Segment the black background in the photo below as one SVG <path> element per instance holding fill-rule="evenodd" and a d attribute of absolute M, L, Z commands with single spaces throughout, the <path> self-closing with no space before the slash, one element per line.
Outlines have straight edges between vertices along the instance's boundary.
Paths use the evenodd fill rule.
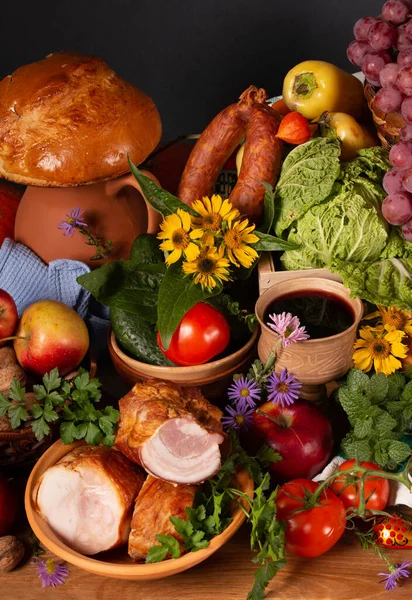
<path fill-rule="evenodd" d="M 281 93 L 283 79 L 288 70 L 302 60 L 319 59 L 331 62 L 349 71 L 357 70 L 346 59 L 346 47 L 352 38 L 352 28 L 355 21 L 362 16 L 379 14 L 384 0 L 203 0 L 28 0 L 22 1 L 2 0 L 0 23 L 0 77 L 6 76 L 22 64 L 37 61 L 56 50 L 73 50 L 102 57 L 116 72 L 151 96 L 158 106 L 163 122 L 163 140 L 170 140 L 180 135 L 198 133 L 225 106 L 235 101 L 241 92 L 251 84 L 265 88 L 270 96 Z"/>

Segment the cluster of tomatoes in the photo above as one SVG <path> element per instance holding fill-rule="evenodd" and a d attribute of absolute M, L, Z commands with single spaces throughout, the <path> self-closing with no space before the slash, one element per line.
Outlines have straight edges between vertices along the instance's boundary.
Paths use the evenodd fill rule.
<path fill-rule="evenodd" d="M 366 511 L 382 511 L 388 503 L 390 488 L 387 478 L 371 475 L 366 475 L 361 492 L 360 473 L 338 474 L 354 468 L 355 460 L 347 460 L 340 465 L 337 475 L 314 501 L 319 484 L 311 480 L 305 479 L 294 479 L 281 486 L 277 496 L 277 518 L 286 522 L 286 550 L 297 556 L 310 557 L 318 556 L 329 550 L 341 537 L 345 531 L 347 519 L 355 515 L 362 500 Z M 361 462 L 360 467 L 376 471 L 382 471 L 375 463 Z"/>

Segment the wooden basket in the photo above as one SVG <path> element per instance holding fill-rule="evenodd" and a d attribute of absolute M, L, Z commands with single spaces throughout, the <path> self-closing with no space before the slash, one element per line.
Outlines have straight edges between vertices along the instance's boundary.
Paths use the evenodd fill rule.
<path fill-rule="evenodd" d="M 383 147 L 389 149 L 394 145 L 400 141 L 399 135 L 400 133 L 400 129 L 405 125 L 405 121 L 400 114 L 395 112 L 385 113 L 376 108 L 374 100 L 377 90 L 371 83 L 366 82 L 364 86 L 364 95 L 373 118 L 374 123 L 376 127 L 377 133 Z"/>
<path fill-rule="evenodd" d="M 280 270 L 276 271 L 272 254 L 269 252 L 263 252 L 259 260 L 258 267 L 259 296 L 277 282 L 303 277 L 311 277 L 324 278 L 336 281 L 342 284 L 342 280 L 339 275 L 333 273 L 326 268 L 299 270 L 282 271 Z"/>

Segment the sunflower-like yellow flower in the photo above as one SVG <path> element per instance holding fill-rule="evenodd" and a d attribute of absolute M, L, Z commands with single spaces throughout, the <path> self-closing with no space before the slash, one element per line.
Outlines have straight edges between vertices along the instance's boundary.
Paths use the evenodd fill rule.
<path fill-rule="evenodd" d="M 198 256 L 200 252 L 199 246 L 192 241 L 202 237 L 203 231 L 199 229 L 191 230 L 191 219 L 190 214 L 181 209 L 177 209 L 177 214 L 168 215 L 163 221 L 160 226 L 161 231 L 156 238 L 164 240 L 160 245 L 160 249 L 171 253 L 166 257 L 166 263 L 170 265 L 176 262 L 181 258 L 182 254 L 190 261 L 194 260 Z"/>
<path fill-rule="evenodd" d="M 355 367 L 366 372 L 370 371 L 373 365 L 376 372 L 388 375 L 403 367 L 400 359 L 407 357 L 407 346 L 401 342 L 406 334 L 402 331 L 396 330 L 390 331 L 380 328 L 362 327 L 359 333 L 360 339 L 356 340 L 354 347 L 353 359 Z"/>
<path fill-rule="evenodd" d="M 240 214 L 238 210 L 234 208 L 227 198 L 224 201 L 220 195 L 213 195 L 211 199 L 205 197 L 201 200 L 195 200 L 191 206 L 201 217 L 192 217 L 193 227 L 201 228 L 207 231 L 217 233 L 221 231 L 223 221 L 231 222 L 233 220 L 239 217 Z"/>
<path fill-rule="evenodd" d="M 258 257 L 257 251 L 249 245 L 259 241 L 259 239 L 253 232 L 255 225 L 249 225 L 248 219 L 241 220 L 229 223 L 227 228 L 224 234 L 222 246 L 226 249 L 227 255 L 231 263 L 238 267 L 239 264 L 247 268 L 249 268 Z"/>
<path fill-rule="evenodd" d="M 398 330 L 403 331 L 412 337 L 412 314 L 399 308 L 391 306 L 387 308 L 381 305 L 377 305 L 378 311 L 372 313 L 366 316 L 363 320 L 368 320 L 380 317 L 383 327 L 389 331 Z"/>
<path fill-rule="evenodd" d="M 224 257 L 224 248 L 218 249 L 206 246 L 195 260 L 183 263 L 182 267 L 185 274 L 195 274 L 194 280 L 196 284 L 200 283 L 204 287 L 212 289 L 221 281 L 229 281 L 229 272 L 228 268 L 230 264 L 228 259 Z"/>

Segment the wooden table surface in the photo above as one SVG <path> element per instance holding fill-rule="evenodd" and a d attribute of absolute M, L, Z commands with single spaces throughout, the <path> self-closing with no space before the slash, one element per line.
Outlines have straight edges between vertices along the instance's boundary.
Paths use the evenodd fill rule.
<path fill-rule="evenodd" d="M 40 598 L 51 600 L 245 600 L 253 581 L 254 566 L 251 561 L 252 555 L 248 546 L 249 527 L 246 523 L 226 545 L 201 564 L 185 572 L 162 580 L 148 581 L 127 581 L 110 579 L 89 574 L 69 565 L 70 575 L 65 584 L 55 588 L 43 589 L 29 558 L 23 565 L 9 573 L 0 574 L 0 599 L 5 600 L 36 600 Z M 386 566 L 374 552 L 364 551 L 355 543 L 341 541 L 326 554 L 315 559 L 300 559 L 289 556 L 287 566 L 279 572 L 268 588 L 267 599 L 310 600 L 342 600 L 391 599 L 412 598 L 412 580 L 403 580 L 400 587 L 392 592 L 384 591 L 384 585 L 378 583 L 377 572 L 386 572 Z M 412 560 L 412 550 L 389 550 L 387 554 L 393 562 L 401 562 L 406 559 Z"/>

